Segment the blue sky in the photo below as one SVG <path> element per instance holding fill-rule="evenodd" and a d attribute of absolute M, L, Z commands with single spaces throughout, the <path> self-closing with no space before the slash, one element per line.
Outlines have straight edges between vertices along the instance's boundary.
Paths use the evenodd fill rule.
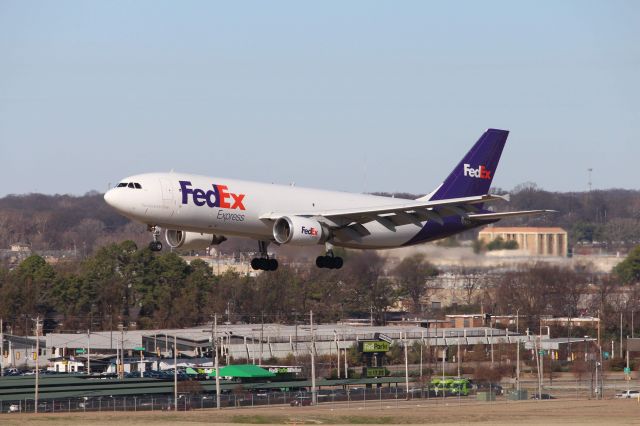
<path fill-rule="evenodd" d="M 142 172 L 171 170 L 349 191 L 405 191 L 425 194 L 438 184 L 487 127 L 512 130 L 493 184 L 508 189 L 529 180 L 548 190 L 584 190 L 587 186 L 587 168 L 593 168 L 593 188 L 637 188 L 640 135 L 640 1 L 445 2 L 407 1 L 262 2 L 166 1 L 0 1 L 0 194 L 33 192 L 81 194 L 92 189 L 102 191 L 125 176 Z"/>

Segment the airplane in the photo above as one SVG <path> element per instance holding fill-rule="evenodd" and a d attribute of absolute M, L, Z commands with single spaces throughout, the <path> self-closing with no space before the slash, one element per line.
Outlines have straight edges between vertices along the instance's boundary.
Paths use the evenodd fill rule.
<path fill-rule="evenodd" d="M 488 203 L 508 198 L 488 192 L 509 131 L 488 128 L 443 182 L 429 194 L 415 200 L 305 188 L 173 172 L 140 174 L 125 178 L 115 187 L 107 191 L 104 196 L 106 202 L 124 216 L 147 225 L 153 239 L 149 246 L 152 251 L 162 251 L 162 244 L 158 238 L 164 228 L 166 242 L 171 249 L 186 250 L 199 250 L 222 243 L 230 236 L 251 238 L 258 241 L 259 256 L 252 259 L 251 265 L 254 270 L 275 271 L 279 262 L 267 253 L 268 244 L 300 246 L 325 245 L 325 254 L 316 258 L 316 267 L 338 269 L 343 266 L 343 259 L 332 252 L 334 247 L 361 249 L 387 249 L 413 245 L 444 238 L 509 217 L 543 214 L 551 210 L 529 210 L 497 213 L 484 207 Z"/>

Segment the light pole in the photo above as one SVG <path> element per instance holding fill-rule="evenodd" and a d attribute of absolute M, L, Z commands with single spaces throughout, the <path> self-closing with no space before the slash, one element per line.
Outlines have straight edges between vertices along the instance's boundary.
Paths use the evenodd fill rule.
<path fill-rule="evenodd" d="M 623 338 L 623 314 L 621 311 L 620 318 L 620 358 L 624 357 L 623 356 L 623 350 L 622 346 Z"/>
<path fill-rule="evenodd" d="M 315 360 L 315 336 L 313 320 L 313 312 L 314 311 L 310 310 L 310 322 L 312 343 L 311 346 L 311 363 L 312 385 L 312 405 L 317 405 L 317 392 L 316 383 Z"/>
<path fill-rule="evenodd" d="M 178 412 L 178 396 L 177 373 L 177 336 L 178 335 L 174 334 L 174 343 L 173 347 L 174 363 L 174 410 Z"/>
<path fill-rule="evenodd" d="M 217 314 L 214 314 L 214 334 L 212 344 L 213 342 L 213 350 L 215 351 L 214 364 L 215 373 L 216 395 L 216 409 L 221 409 L 220 404 L 220 386 L 219 363 L 219 350 L 218 346 L 217 325 Z"/>
<path fill-rule="evenodd" d="M 518 338 L 516 342 L 517 344 L 517 357 L 516 370 L 516 374 L 517 388 L 518 398 L 520 398 L 520 347 L 520 341 Z"/>
<path fill-rule="evenodd" d="M 35 390 L 34 394 L 35 404 L 35 410 L 34 408 L 35 413 L 38 413 L 39 389 L 39 353 L 40 321 L 40 316 L 38 315 L 36 319 L 36 342 L 35 365 Z"/>

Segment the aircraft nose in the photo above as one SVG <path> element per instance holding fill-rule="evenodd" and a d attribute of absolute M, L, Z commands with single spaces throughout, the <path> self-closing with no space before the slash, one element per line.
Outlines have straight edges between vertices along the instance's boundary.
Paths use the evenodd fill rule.
<path fill-rule="evenodd" d="M 104 195 L 104 198 L 105 202 L 111 206 L 113 206 L 113 203 L 114 193 L 113 189 L 109 189 Z"/>
<path fill-rule="evenodd" d="M 114 189 L 110 189 L 104 194 L 104 198 L 105 202 L 113 208 L 117 210 L 121 210 L 121 204 L 122 204 L 116 190 Z"/>

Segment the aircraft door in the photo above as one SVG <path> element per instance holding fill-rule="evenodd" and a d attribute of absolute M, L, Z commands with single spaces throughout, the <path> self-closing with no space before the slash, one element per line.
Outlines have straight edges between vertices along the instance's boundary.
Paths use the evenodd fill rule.
<path fill-rule="evenodd" d="M 162 194 L 162 204 L 165 206 L 170 208 L 170 213 L 173 217 L 175 210 L 175 195 L 176 189 L 169 180 L 165 179 L 160 179 L 160 183 Z"/>

